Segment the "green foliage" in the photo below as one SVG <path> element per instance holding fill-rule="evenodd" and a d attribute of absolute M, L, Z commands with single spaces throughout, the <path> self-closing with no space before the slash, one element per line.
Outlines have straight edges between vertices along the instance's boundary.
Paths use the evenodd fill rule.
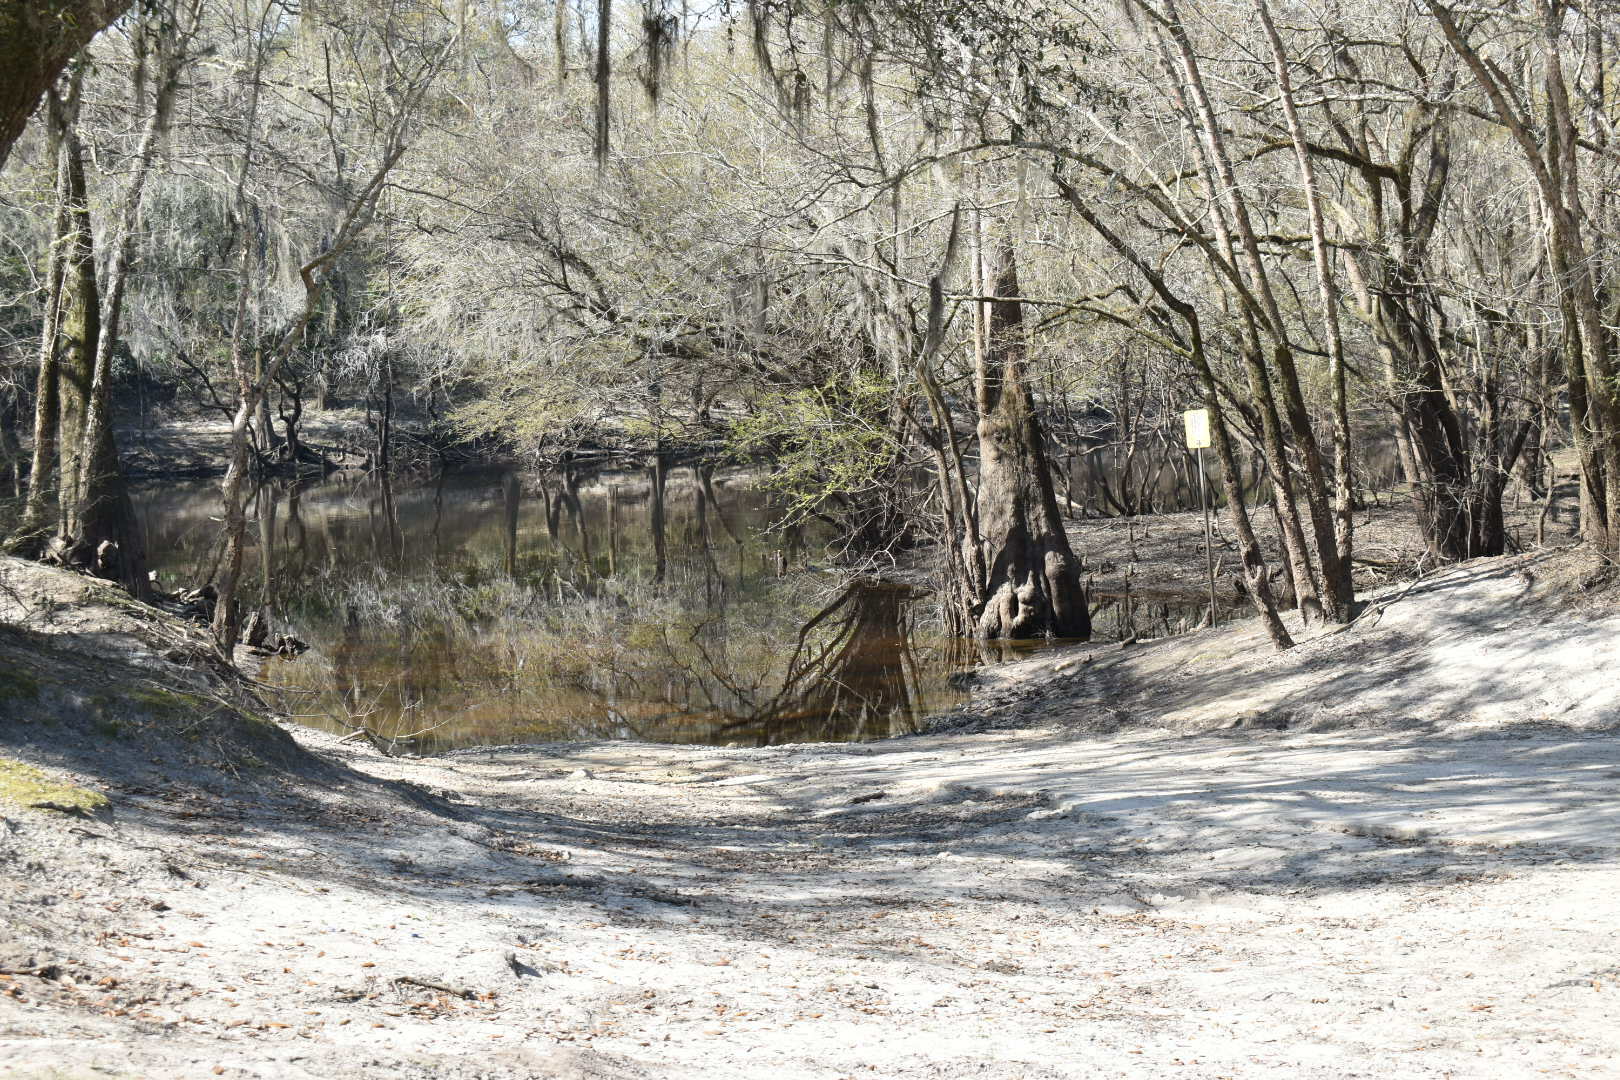
<path fill-rule="evenodd" d="M 775 467 L 767 486 L 788 499 L 788 520 L 798 520 L 817 511 L 831 498 L 855 499 L 884 487 L 890 480 L 896 446 L 890 412 L 896 389 L 893 383 L 870 372 L 859 372 L 835 383 L 766 396 L 756 403 L 756 412 L 732 425 L 729 442 L 733 453 L 771 458 Z"/>

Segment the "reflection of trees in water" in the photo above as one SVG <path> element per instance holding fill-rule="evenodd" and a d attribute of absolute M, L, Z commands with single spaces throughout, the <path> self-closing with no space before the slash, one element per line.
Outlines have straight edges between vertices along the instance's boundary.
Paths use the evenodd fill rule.
<path fill-rule="evenodd" d="M 377 484 L 373 497 L 367 502 L 367 518 L 372 550 L 375 558 L 380 565 L 398 567 L 404 560 L 404 535 L 400 524 L 398 508 L 394 494 L 392 477 L 386 472 L 377 473 Z"/>
<path fill-rule="evenodd" d="M 580 473 L 570 465 L 564 465 L 558 474 L 540 474 L 539 482 L 545 510 L 547 536 L 558 551 L 568 553 L 580 577 L 588 577 L 596 572 L 592 543 L 583 501 L 580 494 Z M 561 524 L 565 512 L 573 527 L 574 546 L 564 537 Z M 548 480 L 559 480 L 558 490 L 553 494 Z M 516 483 L 515 473 L 510 482 Z"/>
<path fill-rule="evenodd" d="M 852 582 L 830 603 L 801 628 L 783 684 L 774 697 L 750 716 L 727 726 L 724 733 L 746 736 L 761 745 L 805 740 L 843 740 L 889 736 L 914 730 L 920 686 L 917 661 L 912 649 L 908 605 L 923 592 L 908 585 L 862 578 Z"/>
<path fill-rule="evenodd" d="M 376 580 L 371 589 L 350 589 L 345 622 L 321 649 L 330 666 L 288 665 L 280 676 L 311 692 L 337 723 L 363 722 L 383 738 L 450 724 L 415 743 L 427 751 L 514 738 L 631 738 L 684 742 L 836 740 L 881 737 L 910 730 L 918 715 L 937 702 L 943 674 L 927 646 L 917 646 L 909 607 L 917 589 L 859 581 L 818 610 L 801 604 L 808 581 L 779 581 L 693 621 L 692 593 L 704 584 L 695 574 L 658 585 L 644 578 L 610 583 L 608 593 L 556 603 L 520 583 L 495 574 L 480 585 Z"/>
<path fill-rule="evenodd" d="M 515 576 L 517 565 L 518 529 L 522 490 L 518 475 L 514 471 L 504 474 L 502 486 L 503 500 L 503 569 L 508 578 Z M 435 538 L 437 542 L 437 519 L 435 525 Z"/>
<path fill-rule="evenodd" d="M 932 642 L 909 635 L 907 595 L 845 595 L 824 612 L 823 578 L 779 574 L 779 565 L 798 565 L 823 539 L 812 524 L 793 537 L 769 530 L 778 515 L 752 478 L 696 465 L 646 463 L 633 470 L 568 469 L 531 475 L 509 470 L 471 470 L 414 483 L 343 474 L 297 485 L 276 481 L 259 491 L 251 556 L 268 555 L 271 566 L 252 565 L 244 585 L 271 602 L 278 626 L 314 644 L 312 655 L 276 667 L 273 681 L 299 692 L 298 711 L 365 722 L 386 735 L 450 723 L 417 743 L 422 751 L 523 738 L 640 738 L 682 742 L 863 738 L 905 729 L 917 713 L 939 703 L 944 678 Z M 164 573 L 185 581 L 217 557 L 214 484 L 198 483 L 186 499 L 171 487 L 146 493 L 163 541 Z M 913 648 L 927 674 L 919 689 Z"/>
<path fill-rule="evenodd" d="M 664 582 L 667 572 L 668 560 L 665 521 L 665 497 L 667 470 L 664 453 L 660 452 L 653 455 L 653 463 L 650 469 L 651 497 L 650 525 L 654 555 L 654 583 Z"/>
<path fill-rule="evenodd" d="M 1174 432 L 1157 430 L 1138 439 L 1121 440 L 1059 451 L 1063 466 L 1054 472 L 1064 488 L 1067 517 L 1125 517 L 1189 511 L 1200 508 L 1198 473 L 1194 455 L 1183 446 L 1178 427 Z M 1358 452 L 1354 470 L 1359 486 L 1367 495 L 1390 488 L 1404 479 L 1394 441 L 1380 434 L 1368 431 L 1357 440 Z M 1252 505 L 1267 505 L 1273 497 L 1264 461 L 1253 453 L 1240 454 L 1241 486 Z M 1212 506 L 1224 506 L 1218 481 L 1209 486 Z"/>

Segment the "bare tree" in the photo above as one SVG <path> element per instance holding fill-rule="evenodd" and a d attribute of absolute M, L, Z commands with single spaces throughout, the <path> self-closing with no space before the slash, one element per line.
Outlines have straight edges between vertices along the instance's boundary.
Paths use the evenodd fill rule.
<path fill-rule="evenodd" d="M 1460 24 L 1452 8 L 1435 0 L 1424 0 L 1427 8 L 1485 96 L 1489 115 L 1510 132 L 1534 178 L 1548 227 L 1548 255 L 1564 306 L 1564 347 L 1571 425 L 1581 469 L 1584 534 L 1592 542 L 1610 553 L 1620 549 L 1620 388 L 1614 367 L 1612 335 L 1604 320 L 1600 281 L 1592 259 L 1592 245 L 1581 193 L 1581 135 L 1564 68 L 1569 45 L 1566 21 L 1582 16 L 1562 0 L 1534 0 L 1535 52 L 1530 62 L 1541 68 L 1539 98 L 1530 99 L 1532 87 L 1515 85 L 1501 68 L 1486 59 Z M 1543 114 L 1532 116 L 1530 100 L 1539 100 Z"/>
<path fill-rule="evenodd" d="M 436 78 L 452 57 L 456 41 L 429 40 L 413 55 L 394 54 L 386 26 L 377 41 L 387 65 L 375 128 L 365 135 L 375 156 L 368 176 L 352 187 L 349 175 L 350 153 L 342 144 L 347 133 L 340 131 L 337 103 L 327 98 L 323 134 L 331 152 L 329 163 L 333 173 L 324 179 L 337 210 L 336 220 L 313 254 L 296 267 L 303 296 L 285 327 L 267 343 L 249 343 L 248 308 L 254 285 L 251 241 L 243 239 L 230 355 L 235 391 L 227 470 L 221 486 L 223 502 L 223 555 L 214 584 L 218 597 L 212 622 L 216 640 L 227 653 L 235 646 L 240 627 L 236 593 L 241 577 L 246 539 L 245 494 L 250 465 L 248 450 L 248 430 L 290 354 L 301 345 L 318 309 L 331 268 L 370 223 L 388 179 L 405 152 L 418 123 L 420 109 Z M 242 218 L 248 216 L 248 175 L 259 144 L 257 127 L 264 52 L 255 41 L 251 71 L 252 87 L 234 196 Z M 372 41 L 367 27 L 357 26 L 352 31 L 359 37 Z M 272 29 L 261 22 L 258 33 L 267 34 Z"/>

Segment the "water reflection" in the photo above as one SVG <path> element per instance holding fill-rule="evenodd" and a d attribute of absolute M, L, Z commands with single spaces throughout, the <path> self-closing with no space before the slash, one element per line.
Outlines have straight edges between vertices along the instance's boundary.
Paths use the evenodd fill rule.
<path fill-rule="evenodd" d="M 307 722 L 340 731 L 357 724 L 426 752 L 479 743 L 583 739 L 755 744 L 876 738 L 913 730 L 920 718 L 962 699 L 948 683 L 950 673 L 1020 657 L 1051 643 L 944 639 L 935 597 L 905 586 L 803 571 L 828 538 L 809 528 L 772 530 L 777 516 L 757 473 L 656 461 L 634 470 L 567 468 L 538 474 L 491 467 L 444 473 L 425 481 L 342 474 L 304 485 L 273 481 L 253 495 L 254 529 L 244 571 L 244 603 L 261 607 L 275 629 L 311 643 L 315 650 L 293 661 L 268 660 L 264 678 L 286 690 L 289 710 Z M 136 494 L 155 568 L 169 590 L 210 581 L 219 558 L 216 484 L 198 480 L 147 487 Z M 1199 625 L 1207 613 L 1202 596 L 1129 588 L 1091 596 L 1096 641 L 1179 633 Z"/>
<path fill-rule="evenodd" d="M 862 578 L 851 582 L 834 600 L 802 626 L 781 689 L 751 716 L 726 725 L 725 732 L 746 735 L 749 742 L 761 745 L 799 740 L 806 731 L 820 731 L 823 738 L 846 740 L 887 737 L 913 732 L 918 714 L 917 700 L 926 694 L 914 647 L 909 609 L 925 592 L 902 584 Z"/>
<path fill-rule="evenodd" d="M 287 690 L 290 710 L 306 722 L 340 731 L 357 724 L 429 752 L 467 744 L 560 739 L 630 738 L 661 741 L 759 743 L 880 737 L 911 729 L 922 715 L 947 707 L 961 696 L 946 684 L 953 665 L 928 598 L 921 591 L 798 571 L 823 537 L 772 533 L 770 497 L 748 473 L 658 463 L 635 471 L 564 470 L 537 475 L 495 468 L 444 474 L 424 483 L 338 475 L 309 486 L 269 483 L 254 496 L 257 526 L 244 577 L 279 627 L 316 647 L 297 661 L 268 660 L 264 679 Z M 216 486 L 206 481 L 147 488 L 136 497 L 164 586 L 171 588 L 207 579 L 217 558 Z"/>

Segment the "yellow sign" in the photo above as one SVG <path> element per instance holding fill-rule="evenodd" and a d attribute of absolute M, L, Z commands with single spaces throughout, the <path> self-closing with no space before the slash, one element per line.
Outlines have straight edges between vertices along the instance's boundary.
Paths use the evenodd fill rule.
<path fill-rule="evenodd" d="M 1186 444 L 1189 449 L 1199 449 L 1211 447 L 1210 422 L 1209 411 L 1205 409 L 1186 410 L 1183 415 L 1186 435 Z"/>

